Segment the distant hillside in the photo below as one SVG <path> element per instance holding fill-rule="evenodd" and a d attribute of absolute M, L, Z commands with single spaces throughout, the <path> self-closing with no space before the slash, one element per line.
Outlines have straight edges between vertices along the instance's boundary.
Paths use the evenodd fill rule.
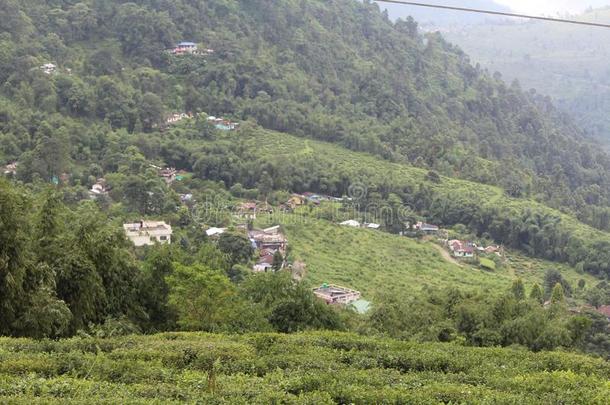
<path fill-rule="evenodd" d="M 464 27 L 444 33 L 448 40 L 457 44 L 477 62 L 492 72 L 499 71 L 507 82 L 518 79 L 525 89 L 534 88 L 540 94 L 551 96 L 561 109 L 571 114 L 577 123 L 595 135 L 608 140 L 610 136 L 610 72 L 607 62 L 610 56 L 610 30 L 565 24 L 542 22 L 528 22 L 513 20 L 513 22 L 496 23 L 490 22 L 476 26 Z M 610 9 L 600 9 L 583 14 L 577 18 L 585 21 L 610 22 Z"/>
<path fill-rule="evenodd" d="M 420 23 L 424 27 L 448 29 L 452 27 L 467 25 L 480 24 L 497 18 L 492 16 L 465 12 L 444 10 L 413 6 L 388 3 L 378 1 L 380 8 L 388 11 L 390 18 L 395 20 L 399 18 L 405 19 L 411 16 Z M 475 0 L 471 1 L 465 0 L 431 0 L 424 3 L 470 8 L 474 8 L 493 11 L 501 11 L 508 12 L 510 9 L 491 0 Z"/>

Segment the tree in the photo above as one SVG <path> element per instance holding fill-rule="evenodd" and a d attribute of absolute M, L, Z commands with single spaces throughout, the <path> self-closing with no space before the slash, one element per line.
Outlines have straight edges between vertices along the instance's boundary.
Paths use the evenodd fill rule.
<path fill-rule="evenodd" d="M 572 290 L 570 284 L 563 277 L 559 271 L 555 269 L 550 269 L 545 272 L 544 280 L 545 296 L 551 296 L 552 291 L 558 282 L 562 287 L 563 291 L 565 295 L 570 296 Z"/>
<path fill-rule="evenodd" d="M 170 330 L 175 326 L 176 320 L 176 314 L 170 306 L 169 301 L 170 288 L 167 280 L 173 273 L 174 269 L 173 256 L 169 245 L 159 245 L 152 249 L 146 260 L 144 268 L 144 277 L 142 293 L 144 307 L 148 314 L 147 330 L 155 330 L 157 331 Z"/>
<path fill-rule="evenodd" d="M 539 284 L 537 283 L 533 285 L 533 286 L 530 293 L 530 299 L 532 299 L 541 304 L 544 302 L 544 298 L 542 290 Z"/>
<path fill-rule="evenodd" d="M 148 92 L 144 94 L 139 106 L 139 117 L 144 130 L 147 132 L 151 131 L 155 126 L 163 122 L 164 118 L 164 106 L 160 97 L 153 93 Z"/>
<path fill-rule="evenodd" d="M 5 335 L 14 334 L 13 324 L 27 305 L 29 291 L 24 283 L 32 266 L 31 257 L 28 252 L 28 241 L 26 231 L 30 226 L 25 215 L 31 208 L 29 204 L 21 194 L 2 179 L 0 179 L 0 315 L 0 334 Z"/>
<path fill-rule="evenodd" d="M 236 290 L 226 276 L 219 270 L 214 270 L 199 264 L 191 266 L 176 264 L 173 273 L 166 278 L 170 287 L 169 302 L 178 315 L 177 323 L 182 329 L 194 331 L 198 330 L 212 332 L 221 330 L 224 324 L 229 323 L 232 317 L 232 302 L 236 294 Z"/>
<path fill-rule="evenodd" d="M 564 291 L 562 286 L 561 283 L 557 283 L 553 289 L 552 291 L 551 298 L 551 303 L 554 304 L 563 304 L 565 301 Z"/>
<path fill-rule="evenodd" d="M 232 266 L 239 263 L 246 263 L 251 260 L 254 252 L 251 242 L 245 237 L 237 234 L 229 233 L 224 233 L 219 237 L 218 244 L 218 248 L 224 253 L 228 255 L 230 264 Z"/>
<path fill-rule="evenodd" d="M 522 300 L 525 299 L 525 288 L 523 282 L 521 278 L 519 278 L 513 282 L 512 289 L 511 288 L 514 297 L 518 300 Z"/>
<path fill-rule="evenodd" d="M 272 267 L 274 271 L 278 271 L 282 269 L 283 265 L 284 259 L 280 251 L 278 250 L 274 253 L 273 258 Z"/>

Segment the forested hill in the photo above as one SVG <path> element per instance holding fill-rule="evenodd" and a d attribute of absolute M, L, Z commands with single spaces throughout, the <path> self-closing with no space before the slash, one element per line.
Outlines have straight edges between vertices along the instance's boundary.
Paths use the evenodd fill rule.
<path fill-rule="evenodd" d="M 342 144 L 352 149 L 371 152 L 387 159 L 407 162 L 445 174 L 503 186 L 511 196 L 531 196 L 552 206 L 575 212 L 581 220 L 602 229 L 609 229 L 610 159 L 555 110 L 548 99 L 504 83 L 471 65 L 467 56 L 438 35 L 422 36 L 413 20 L 392 22 L 373 3 L 348 0 L 310 1 L 282 0 L 143 0 L 128 2 L 116 0 L 62 1 L 0 0 L 0 80 L 2 84 L 0 161 L 20 161 L 19 177 L 23 180 L 48 179 L 82 164 L 103 164 L 102 159 L 110 154 L 105 148 L 114 131 L 152 132 L 170 112 L 205 112 L 244 120 L 252 118 L 267 128 Z M 207 56 L 175 57 L 164 51 L 179 41 L 192 41 L 215 51 Z M 56 63 L 57 71 L 49 76 L 39 68 L 46 63 Z"/>

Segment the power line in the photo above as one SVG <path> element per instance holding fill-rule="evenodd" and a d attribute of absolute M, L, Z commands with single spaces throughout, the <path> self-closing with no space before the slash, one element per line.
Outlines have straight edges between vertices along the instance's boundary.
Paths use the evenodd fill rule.
<path fill-rule="evenodd" d="M 502 16 L 511 17 L 523 18 L 561 23 L 565 23 L 597 27 L 610 28 L 610 24 L 606 24 L 583 21 L 572 20 L 539 16 L 535 16 L 522 14 L 486 10 L 443 5 L 436 5 L 432 4 L 397 0 L 376 0 L 374 1 L 385 3 L 392 3 L 397 4 L 441 9 L 448 10 L 468 12 Z"/>

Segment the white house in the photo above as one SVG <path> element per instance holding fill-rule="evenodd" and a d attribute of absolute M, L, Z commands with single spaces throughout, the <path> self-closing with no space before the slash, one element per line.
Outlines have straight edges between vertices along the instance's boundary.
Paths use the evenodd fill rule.
<path fill-rule="evenodd" d="M 44 73 L 49 75 L 55 73 L 57 68 L 58 67 L 54 64 L 50 63 L 47 63 L 41 66 L 40 67 L 40 68 Z"/>
<path fill-rule="evenodd" d="M 170 244 L 171 240 L 172 230 L 171 226 L 162 221 L 138 221 L 140 222 L 124 224 L 123 227 L 127 236 L 137 247 L 154 245 L 155 243 L 166 244 Z"/>
<path fill-rule="evenodd" d="M 366 226 L 368 229 L 378 229 L 382 226 L 379 224 L 374 223 L 370 223 L 366 224 Z"/>
<path fill-rule="evenodd" d="M 19 165 L 15 162 L 5 166 L 3 173 L 8 176 L 12 175 L 12 176 L 16 175 L 17 171 L 17 166 Z"/>
<path fill-rule="evenodd" d="M 226 228 L 219 228 L 213 227 L 206 230 L 206 235 L 209 237 L 215 236 L 223 234 L 226 230 Z"/>
<path fill-rule="evenodd" d="M 360 222 L 359 222 L 355 220 L 346 220 L 348 221 L 341 222 L 340 225 L 345 226 L 354 227 L 358 227 L 358 229 L 361 225 Z"/>
<path fill-rule="evenodd" d="M 108 191 L 106 187 L 106 183 L 105 179 L 98 179 L 98 181 L 93 185 L 89 191 L 89 197 L 94 200 L 101 196 L 107 195 Z"/>

